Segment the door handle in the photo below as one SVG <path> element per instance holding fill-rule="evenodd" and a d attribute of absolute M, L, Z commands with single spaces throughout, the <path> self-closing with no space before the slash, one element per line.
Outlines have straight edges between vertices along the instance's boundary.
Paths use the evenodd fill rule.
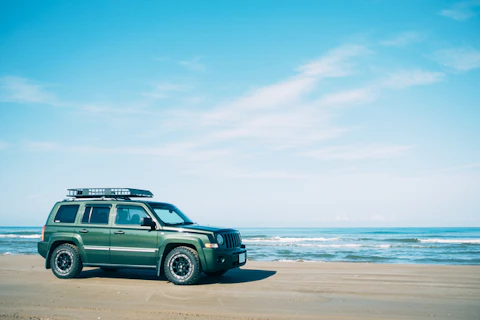
<path fill-rule="evenodd" d="M 86 229 L 82 229 L 78 231 L 81 233 L 88 233 L 88 230 Z"/>
<path fill-rule="evenodd" d="M 121 230 L 114 232 L 114 234 L 123 234 L 126 233 Z"/>

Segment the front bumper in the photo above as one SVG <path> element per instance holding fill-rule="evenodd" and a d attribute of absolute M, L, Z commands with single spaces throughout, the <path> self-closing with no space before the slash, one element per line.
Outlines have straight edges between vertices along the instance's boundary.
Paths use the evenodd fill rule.
<path fill-rule="evenodd" d="M 204 271 L 211 272 L 222 270 L 226 270 L 234 268 L 240 267 L 246 264 L 247 258 L 247 251 L 244 245 L 240 246 L 242 247 L 231 249 L 223 249 L 219 248 L 213 249 L 204 249 L 205 258 L 207 266 L 202 266 Z M 242 262 L 242 258 L 244 258 Z"/>

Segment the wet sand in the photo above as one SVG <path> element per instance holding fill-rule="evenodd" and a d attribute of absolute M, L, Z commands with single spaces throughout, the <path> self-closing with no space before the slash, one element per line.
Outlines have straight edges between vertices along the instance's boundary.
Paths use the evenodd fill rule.
<path fill-rule="evenodd" d="M 44 267 L 44 259 L 39 256 L 0 256 L 0 319 L 205 319 L 463 319 L 480 319 L 480 266 L 396 265 L 387 264 L 256 262 L 249 261 L 245 267 L 230 271 L 221 278 L 202 277 L 199 285 L 192 286 L 176 286 L 163 279 L 156 279 L 154 271 L 128 270 L 107 273 L 95 268 L 85 268 L 78 279 L 60 280 Z"/>

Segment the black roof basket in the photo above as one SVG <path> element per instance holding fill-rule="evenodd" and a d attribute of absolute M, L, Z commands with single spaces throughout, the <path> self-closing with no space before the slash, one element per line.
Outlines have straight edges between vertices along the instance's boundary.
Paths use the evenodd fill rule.
<path fill-rule="evenodd" d="M 114 198 L 129 199 L 133 197 L 148 198 L 154 197 L 150 191 L 146 190 L 127 188 L 76 188 L 74 189 L 68 189 L 67 197 L 80 198 Z"/>

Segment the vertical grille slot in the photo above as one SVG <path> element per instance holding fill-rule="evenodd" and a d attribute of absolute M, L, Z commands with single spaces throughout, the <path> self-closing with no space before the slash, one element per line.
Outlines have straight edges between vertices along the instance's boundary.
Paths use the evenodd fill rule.
<path fill-rule="evenodd" d="M 225 233 L 227 234 L 223 234 L 225 240 L 225 244 L 227 248 L 231 248 L 240 247 L 241 243 L 240 235 L 237 233 Z"/>

